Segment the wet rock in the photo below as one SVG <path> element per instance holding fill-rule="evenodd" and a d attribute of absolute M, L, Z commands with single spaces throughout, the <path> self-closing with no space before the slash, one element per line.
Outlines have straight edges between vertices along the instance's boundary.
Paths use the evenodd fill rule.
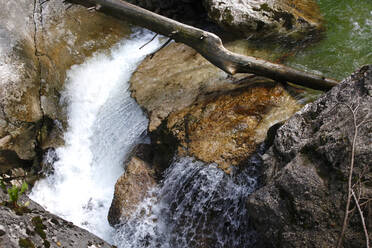
<path fill-rule="evenodd" d="M 148 196 L 148 191 L 156 185 L 154 172 L 151 168 L 149 164 L 135 156 L 133 156 L 126 166 L 126 170 L 124 174 L 120 177 L 116 183 L 115 188 L 114 197 L 112 202 L 110 208 L 108 216 L 109 223 L 113 226 L 120 223 L 121 220 L 124 219 L 129 218 L 133 212 L 137 209 L 139 203 Z"/>
<path fill-rule="evenodd" d="M 371 177 L 372 141 L 372 98 L 368 91 L 372 84 L 372 66 L 364 66 L 326 94 L 313 103 L 307 105 L 293 116 L 278 130 L 273 145 L 264 156 L 263 177 L 264 186 L 249 197 L 247 205 L 252 220 L 258 232 L 275 247 L 331 247 L 335 246 L 340 233 L 346 204 L 347 186 L 352 146 L 354 135 L 354 119 L 351 110 L 355 110 L 355 120 L 357 125 L 363 122 L 358 128 L 355 146 L 355 158 L 353 184 L 359 179 L 361 180 L 361 185 L 353 189 L 361 194 L 361 203 L 372 198 Z M 350 219 L 345 237 L 344 247 L 365 247 L 363 232 L 359 217 L 356 212 Z M 366 206 L 362 208 L 367 222 L 367 228 L 371 231 L 371 208 Z"/>
<path fill-rule="evenodd" d="M 221 94 L 211 94 L 200 99 L 192 105 L 177 112 L 173 113 L 169 116 L 167 126 L 180 143 L 180 154 L 193 156 L 203 161 L 210 163 L 214 162 L 220 165 L 225 172 L 229 172 L 231 165 L 236 166 L 240 164 L 250 157 L 260 143 L 265 140 L 268 129 L 277 123 L 287 119 L 301 107 L 292 96 L 279 84 L 268 83 L 266 84 L 258 84 Z"/>
<path fill-rule="evenodd" d="M 319 32 L 322 28 L 322 19 L 316 1 L 306 1 L 300 0 L 296 1 L 282 0 L 267 0 L 251 1 L 247 0 L 235 1 L 231 0 L 227 1 L 217 0 L 204 0 L 204 5 L 208 12 L 209 18 L 221 26 L 228 32 L 233 32 L 242 37 L 259 38 L 272 38 L 274 37 L 289 38 L 293 40 L 298 40 L 302 39 L 307 35 L 315 32 Z"/>
<path fill-rule="evenodd" d="M 66 115 L 60 99 L 66 77 L 66 72 L 71 65 L 80 63 L 88 56 L 100 49 L 108 48 L 127 35 L 129 31 L 128 25 L 124 23 L 98 13 L 92 13 L 80 6 L 72 6 L 56 0 L 44 1 L 12 1 L 0 0 L 1 11 L 0 16 L 0 79 L 1 83 L 0 92 L 0 150 L 14 152 L 20 160 L 33 160 L 41 154 L 40 150 L 50 147 L 56 147 L 63 144 L 62 130 L 66 125 Z M 0 160 L 12 165 L 13 159 L 1 153 Z"/>
<path fill-rule="evenodd" d="M 23 247 L 98 247 L 112 247 L 112 246 L 87 231 L 72 224 L 46 211 L 39 205 L 31 200 L 26 196 L 22 196 L 19 205 L 22 205 L 28 202 L 28 207 L 22 209 L 24 211 L 17 211 L 4 205 L 4 202 L 8 200 L 6 194 L 0 189 L 0 247 L 14 248 Z"/>

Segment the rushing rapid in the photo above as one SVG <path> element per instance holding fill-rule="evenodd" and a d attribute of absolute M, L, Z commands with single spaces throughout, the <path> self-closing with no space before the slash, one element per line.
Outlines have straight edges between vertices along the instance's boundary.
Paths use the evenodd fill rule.
<path fill-rule="evenodd" d="M 73 66 L 67 73 L 66 87 L 63 93 L 63 101 L 67 104 L 68 120 L 68 129 L 64 137 L 65 145 L 56 150 L 57 160 L 54 164 L 54 173 L 36 184 L 30 196 L 34 200 L 50 211 L 86 229 L 108 241 L 112 239 L 112 228 L 108 225 L 107 214 L 112 198 L 116 180 L 123 172 L 123 161 L 130 150 L 141 138 L 141 134 L 145 132 L 148 121 L 137 104 L 130 96 L 128 81 L 132 73 L 144 57 L 159 46 L 159 41 L 155 40 L 139 51 L 139 47 L 152 38 L 151 32 L 137 31 L 130 39 L 123 41 L 110 50 L 110 53 L 97 53 L 80 65 Z"/>
<path fill-rule="evenodd" d="M 165 248 L 180 247 L 254 247 L 256 240 L 256 234 L 250 226 L 248 214 L 244 205 L 248 195 L 257 188 L 257 165 L 261 162 L 259 158 L 252 157 L 250 164 L 243 171 L 237 172 L 231 177 L 218 168 L 216 164 L 206 164 L 189 157 L 176 159 L 165 173 L 164 180 L 159 187 L 152 190 L 149 197 L 142 202 L 130 219 L 124 219 L 121 225 L 118 225 L 114 241 L 120 247 L 160 247 Z"/>

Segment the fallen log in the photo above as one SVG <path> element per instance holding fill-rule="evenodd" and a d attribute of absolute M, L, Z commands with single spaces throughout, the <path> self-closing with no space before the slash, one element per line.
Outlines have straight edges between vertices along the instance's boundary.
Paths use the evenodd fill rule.
<path fill-rule="evenodd" d="M 69 2 L 79 4 L 89 8 L 93 6 L 96 10 L 106 14 L 132 23 L 173 39 L 177 42 L 183 43 L 193 48 L 209 61 L 213 64 L 229 74 L 242 73 L 249 73 L 270 78 L 277 81 L 293 83 L 317 90 L 328 90 L 338 83 L 336 80 L 298 70 L 290 67 L 249 56 L 245 56 L 231 52 L 224 47 L 220 38 L 214 34 L 173 20 L 120 0 L 66 0 Z"/>

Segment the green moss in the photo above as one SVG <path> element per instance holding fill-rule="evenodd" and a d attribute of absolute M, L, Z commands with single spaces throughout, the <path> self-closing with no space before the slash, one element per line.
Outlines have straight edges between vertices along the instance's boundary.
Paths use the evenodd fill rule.
<path fill-rule="evenodd" d="M 32 242 L 29 238 L 24 239 L 20 238 L 19 241 L 19 247 L 24 248 L 35 248 L 34 244 Z"/>
<path fill-rule="evenodd" d="M 227 25 L 232 25 L 233 21 L 234 21 L 234 17 L 231 10 L 228 8 L 227 7 L 223 13 L 224 18 Z"/>
<path fill-rule="evenodd" d="M 43 224 L 41 219 L 40 216 L 35 216 L 37 217 L 32 218 L 32 222 L 35 228 L 35 232 L 44 240 L 46 239 L 46 233 L 44 231 L 46 228 L 47 227 Z"/>
<path fill-rule="evenodd" d="M 26 213 L 30 213 L 31 211 L 30 209 L 24 206 L 20 206 L 20 207 L 13 209 L 15 211 L 16 215 L 22 216 L 22 215 Z"/>
<path fill-rule="evenodd" d="M 44 247 L 49 248 L 50 248 L 51 245 L 49 244 L 51 243 L 46 240 L 44 240 Z"/>
<path fill-rule="evenodd" d="M 260 5 L 260 10 L 262 10 L 268 12 L 272 11 L 272 9 L 267 5 L 269 4 L 265 3 Z"/>

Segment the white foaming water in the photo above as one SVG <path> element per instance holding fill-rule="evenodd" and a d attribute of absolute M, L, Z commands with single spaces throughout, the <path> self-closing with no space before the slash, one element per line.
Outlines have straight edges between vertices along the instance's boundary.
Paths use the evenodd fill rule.
<path fill-rule="evenodd" d="M 128 80 L 133 72 L 145 55 L 155 50 L 159 45 L 159 41 L 155 40 L 139 51 L 139 47 L 154 36 L 149 32 L 139 31 L 128 40 L 122 42 L 112 49 L 109 54 L 103 53 L 97 53 L 82 64 L 73 66 L 68 72 L 66 86 L 63 97 L 68 106 L 68 129 L 65 135 L 65 146 L 57 149 L 56 153 L 59 160 L 54 163 L 54 174 L 38 182 L 34 187 L 30 197 L 50 211 L 86 229 L 108 241 L 112 240 L 112 228 L 108 225 L 107 214 L 112 198 L 116 180 L 123 172 L 122 165 L 126 155 L 129 151 L 140 139 L 141 134 L 146 130 L 147 120 L 139 107 L 130 96 Z"/>
<path fill-rule="evenodd" d="M 141 248 L 204 247 L 255 247 L 256 235 L 250 225 L 248 214 L 244 206 L 247 196 L 257 188 L 257 172 L 255 163 L 261 163 L 252 160 L 247 168 L 233 176 L 228 176 L 214 164 L 206 164 L 189 157 L 177 159 L 168 169 L 162 185 L 150 192 L 150 196 L 142 202 L 130 219 L 123 220 L 121 225 L 117 226 L 114 241 L 117 246 L 123 248 L 132 247 Z"/>

